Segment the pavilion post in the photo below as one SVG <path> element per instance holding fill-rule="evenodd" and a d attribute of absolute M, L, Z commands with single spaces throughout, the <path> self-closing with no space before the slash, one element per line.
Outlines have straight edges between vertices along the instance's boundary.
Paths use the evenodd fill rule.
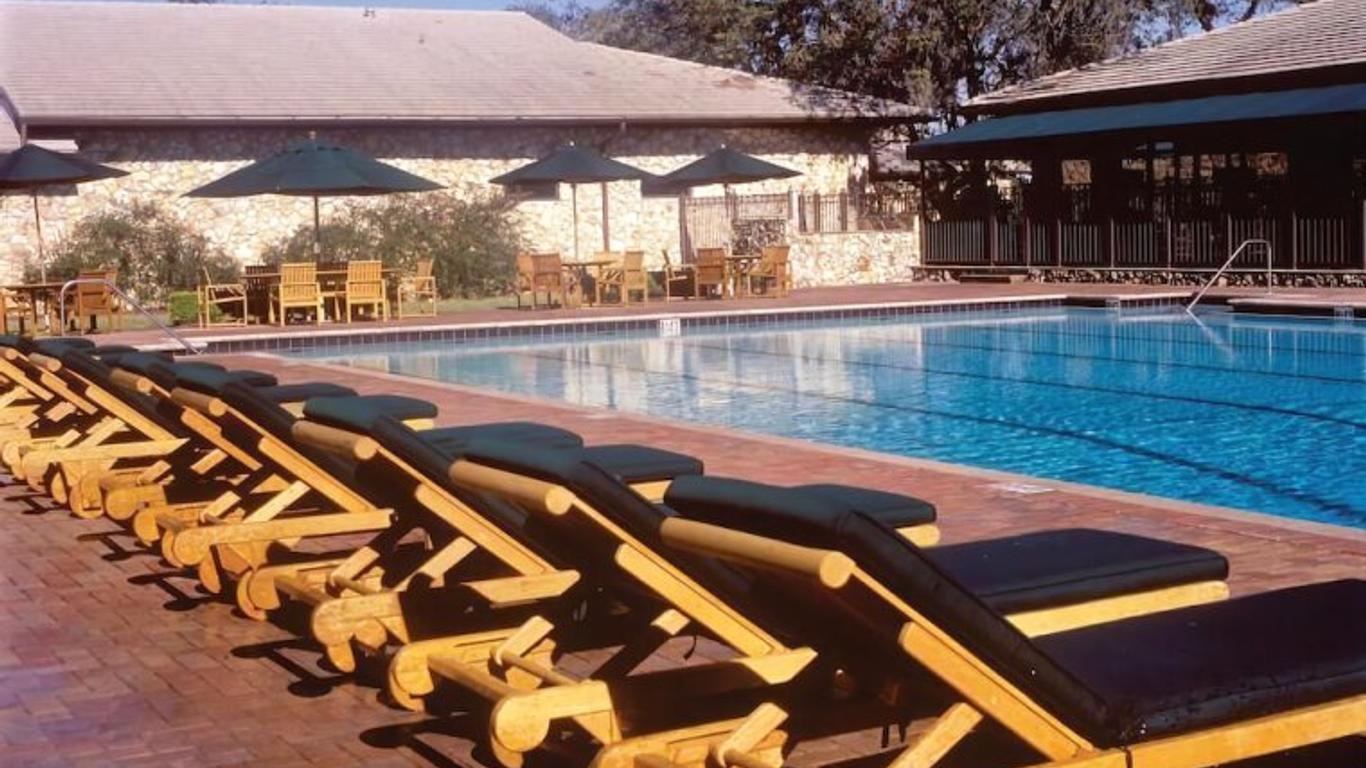
<path fill-rule="evenodd" d="M 603 251 L 611 252 L 610 235 L 609 191 L 607 182 L 600 182 L 600 187 L 602 199 L 602 231 Z"/>

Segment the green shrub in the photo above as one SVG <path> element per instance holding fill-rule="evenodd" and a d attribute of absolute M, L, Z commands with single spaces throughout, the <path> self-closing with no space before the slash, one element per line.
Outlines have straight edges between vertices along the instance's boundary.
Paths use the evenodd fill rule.
<path fill-rule="evenodd" d="M 190 325 L 198 322 L 198 296 L 196 292 L 178 291 L 167 294 L 166 303 L 166 309 L 171 325 Z"/>
<path fill-rule="evenodd" d="M 191 226 L 154 203 L 135 203 L 130 207 L 97 212 L 78 220 L 67 235 L 52 250 L 47 267 L 47 280 L 58 281 L 74 278 L 80 270 L 107 267 L 117 269 L 119 286 L 143 303 L 159 306 L 174 291 L 193 290 L 200 281 L 200 270 L 206 267 L 215 280 L 229 281 L 235 279 L 238 269 L 236 261 L 213 246 Z M 39 265 L 27 264 L 25 270 L 25 281 L 35 281 L 39 276 Z"/>
<path fill-rule="evenodd" d="M 418 259 L 433 258 L 438 291 L 442 297 L 472 298 L 506 294 L 515 272 L 515 256 L 520 248 L 520 234 L 511 214 L 511 204 L 501 199 L 465 200 L 447 192 L 416 195 L 393 195 L 378 203 L 352 204 L 324 224 L 321 231 L 322 261 L 379 259 L 389 266 L 410 272 Z M 312 224 L 303 226 L 265 252 L 262 258 L 269 263 L 314 260 Z"/>

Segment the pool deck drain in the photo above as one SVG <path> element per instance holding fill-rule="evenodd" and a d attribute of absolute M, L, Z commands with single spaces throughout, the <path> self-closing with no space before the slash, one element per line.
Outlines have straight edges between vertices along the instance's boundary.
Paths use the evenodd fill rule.
<path fill-rule="evenodd" d="M 138 548 L 110 522 L 75 520 L 10 486 L 0 489 L 0 650 L 0 766 L 212 765 L 484 766 L 467 735 L 480 729 L 477 719 L 435 719 L 392 710 L 379 701 L 373 681 L 355 682 L 319 666 L 317 653 L 282 628 L 236 616 L 225 603 L 193 591 L 192 582 Z M 839 481 L 913 494 L 937 504 L 946 543 L 1033 530 L 1084 526 L 1142 534 L 1208 546 L 1227 554 L 1232 564 L 1231 587 L 1236 595 L 1366 573 L 1366 533 L 1075 485 L 508 395 L 373 371 L 295 361 L 263 355 L 219 356 L 218 362 L 270 371 L 283 381 L 340 380 L 364 393 L 393 393 L 430 400 L 439 406 L 442 426 L 525 418 L 579 431 L 590 443 L 639 442 L 665 447 L 703 458 L 710 473 L 784 484 Z M 879 732 L 856 734 L 806 745 L 793 756 L 793 766 L 820 765 L 878 749 Z M 1358 766 L 1359 751 L 1338 760 L 1258 763 L 1258 768 Z M 945 768 L 992 764 L 978 755 L 956 757 Z M 568 659 L 569 668 L 586 667 L 598 660 L 588 655 Z M 703 642 L 699 655 L 718 652 Z"/>

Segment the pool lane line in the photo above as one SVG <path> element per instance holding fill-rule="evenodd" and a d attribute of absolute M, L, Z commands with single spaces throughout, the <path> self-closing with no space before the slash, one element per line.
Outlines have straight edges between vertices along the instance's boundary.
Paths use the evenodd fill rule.
<path fill-rule="evenodd" d="M 913 340 L 906 340 L 918 345 L 988 352 L 1018 353 L 1076 360 L 1093 360 L 1138 365 L 1148 365 L 1181 368 L 1233 374 L 1251 374 L 1259 376 L 1294 379 L 1307 379 L 1329 383 L 1361 387 L 1366 387 L 1366 378 L 1352 379 L 1316 374 L 1301 374 L 1257 368 L 1237 368 L 1193 362 L 1162 361 L 1151 359 L 1105 356 L 1048 350 L 979 345 L 927 339 L 923 336 Z M 858 339 L 885 342 L 888 346 L 904 340 L 889 336 L 859 334 Z"/>
<path fill-rule="evenodd" d="M 1009 383 L 1076 391 L 1086 391 L 1112 395 L 1226 408 L 1261 413 L 1268 413 L 1338 425 L 1366 431 L 1366 423 L 1310 412 L 1276 406 L 1217 400 L 1184 395 L 1164 394 L 1089 384 L 1075 384 L 1037 379 L 931 368 L 927 366 L 915 366 L 855 360 L 840 360 L 772 351 L 691 343 L 683 339 L 669 341 L 692 348 L 799 360 L 807 362 L 924 373 L 930 375 Z"/>
<path fill-rule="evenodd" d="M 562 356 L 516 351 L 515 355 L 559 363 L 562 367 L 572 364 L 629 371 L 641 374 L 688 380 L 717 389 L 724 387 L 788 394 L 882 410 L 890 410 L 1009 429 L 1026 433 L 1070 439 L 1129 454 L 1220 478 L 1250 488 L 1256 488 L 1276 496 L 1292 500 L 1320 511 L 1331 519 L 1340 518 L 1350 521 L 1366 513 L 1348 504 L 1327 499 L 1282 486 L 1269 480 L 1140 446 L 1131 445 L 1096 435 L 1059 428 L 1030 425 L 1003 418 L 991 418 L 899 404 L 874 401 L 856 397 L 805 391 L 744 381 L 711 379 L 681 371 L 660 371 L 642 367 L 606 363 L 582 359 L 567 360 Z"/>

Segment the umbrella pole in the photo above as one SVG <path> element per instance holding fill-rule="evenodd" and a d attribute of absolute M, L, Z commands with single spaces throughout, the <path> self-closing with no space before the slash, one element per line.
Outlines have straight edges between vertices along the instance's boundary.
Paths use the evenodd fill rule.
<path fill-rule="evenodd" d="M 602 227 L 603 251 L 607 252 L 611 252 L 610 237 L 609 200 L 608 187 L 606 182 L 601 182 L 600 187 L 602 199 Z"/>
<path fill-rule="evenodd" d="M 47 279 L 42 228 L 37 191 L 35 189 L 32 194 L 32 198 L 34 213 L 34 218 L 39 266 L 40 264 L 40 282 L 46 283 Z"/>
<path fill-rule="evenodd" d="M 313 195 L 314 241 L 314 249 L 315 262 L 319 261 L 321 256 L 319 199 L 317 195 Z"/>
<path fill-rule="evenodd" d="M 571 183 L 571 200 L 573 227 L 573 238 L 574 258 L 575 262 L 579 260 L 578 214 L 577 201 L 577 184 Z"/>

